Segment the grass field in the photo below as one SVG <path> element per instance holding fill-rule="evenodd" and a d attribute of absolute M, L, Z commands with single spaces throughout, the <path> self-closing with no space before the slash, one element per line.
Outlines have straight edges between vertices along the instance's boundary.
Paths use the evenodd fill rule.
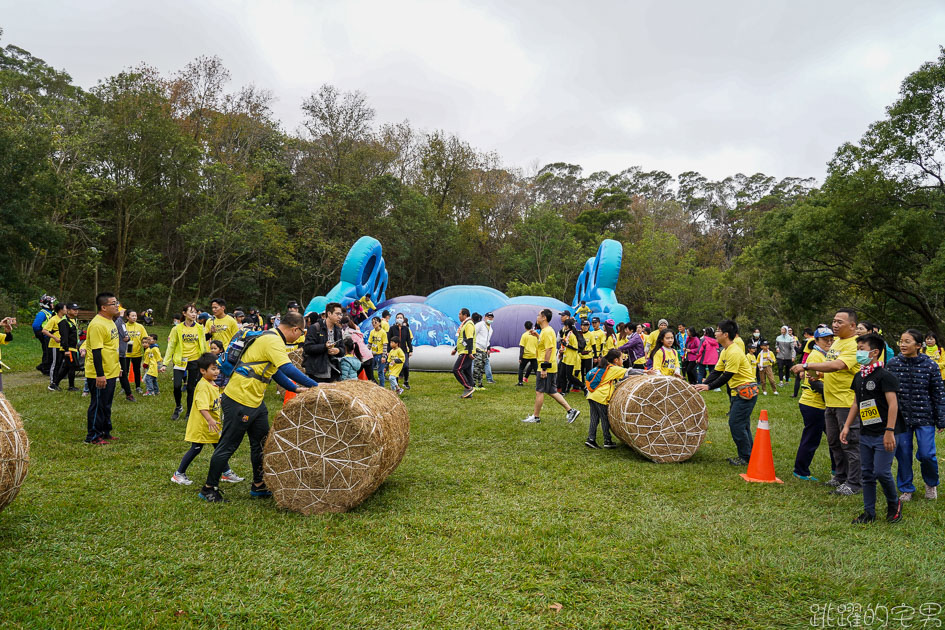
<path fill-rule="evenodd" d="M 770 410 L 776 469 L 784 485 L 747 484 L 724 459 L 735 454 L 725 419 L 727 404 L 721 392 L 704 393 L 711 414 L 708 441 L 688 463 L 656 465 L 625 448 L 595 452 L 584 447 L 588 405 L 571 396 L 583 413 L 574 425 L 566 425 L 556 405 L 547 406 L 539 426 L 520 424 L 533 402 L 533 390 L 514 387 L 514 376 L 498 375 L 498 384 L 464 402 L 450 374 L 415 374 L 405 400 L 411 415 L 411 441 L 405 459 L 375 495 L 352 513 L 306 518 L 248 498 L 249 481 L 225 487 L 230 503 L 212 506 L 197 499 L 198 484 L 184 488 L 168 481 L 185 449 L 182 424 L 169 421 L 174 399 L 167 376 L 161 381 L 162 396 L 131 404 L 115 396 L 114 426 L 122 441 L 106 447 L 84 446 L 86 399 L 77 394 L 49 393 L 35 370 L 38 344 L 23 326 L 2 356 L 15 371 L 4 374 L 6 394 L 22 415 L 31 440 L 30 473 L 18 498 L 0 516 L 0 628 L 128 627 L 336 628 L 756 628 L 809 626 L 812 604 L 945 604 L 942 506 L 919 498 L 906 506 L 902 524 L 853 527 L 849 521 L 861 511 L 861 497 L 833 497 L 822 486 L 792 479 L 791 470 L 800 430 L 799 412 L 789 396 L 763 397 L 756 410 Z M 246 442 L 231 462 L 238 473 L 250 476 Z M 818 476 L 830 475 L 825 443 L 812 466 Z M 195 480 L 205 476 L 210 455 L 202 454 L 188 471 Z M 272 413 L 280 408 L 272 387 L 267 402 Z"/>

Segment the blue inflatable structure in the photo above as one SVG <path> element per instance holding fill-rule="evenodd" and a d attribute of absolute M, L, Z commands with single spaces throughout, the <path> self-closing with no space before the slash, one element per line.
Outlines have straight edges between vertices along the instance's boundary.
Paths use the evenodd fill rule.
<path fill-rule="evenodd" d="M 388 310 L 404 314 L 414 335 L 415 353 L 421 353 L 410 361 L 421 369 L 448 369 L 452 362 L 448 349 L 454 345 L 460 308 L 483 314 L 495 312 L 493 347 L 510 348 L 506 362 L 513 371 L 517 367 L 518 341 L 524 330 L 524 321 L 534 321 L 540 309 L 549 308 L 555 314 L 567 310 L 574 314 L 583 300 L 591 310 L 590 317 L 599 317 L 602 321 L 629 322 L 628 308 L 619 303 L 615 293 L 621 267 L 623 250 L 621 243 L 611 239 L 603 240 L 595 256 L 588 259 L 576 283 L 574 297 L 571 305 L 547 296 L 520 296 L 511 298 L 494 288 L 476 285 L 455 285 L 442 288 L 426 296 L 407 295 L 386 299 L 388 280 L 381 242 L 364 235 L 352 246 L 342 266 L 340 280 L 326 295 L 312 298 L 304 313 L 322 312 L 328 302 L 338 302 L 344 307 L 366 295 L 377 305 L 377 311 Z M 372 329 L 369 319 L 360 325 L 366 335 Z M 423 358 L 425 345 L 430 347 L 429 357 Z M 499 362 L 500 355 L 495 355 L 493 370 Z M 554 317 L 555 330 L 560 322 Z"/>

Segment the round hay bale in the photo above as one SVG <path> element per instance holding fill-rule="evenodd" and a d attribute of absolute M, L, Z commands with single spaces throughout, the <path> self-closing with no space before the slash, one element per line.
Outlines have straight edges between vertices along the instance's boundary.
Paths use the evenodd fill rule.
<path fill-rule="evenodd" d="M 704 441 L 707 428 L 707 408 L 701 395 L 682 379 L 668 376 L 639 376 L 630 377 L 617 386 L 610 404 L 608 418 L 612 432 L 622 441 L 644 456 L 656 462 L 680 462 L 689 459 Z"/>
<path fill-rule="evenodd" d="M 265 445 L 263 462 L 265 481 L 279 506 L 305 514 L 348 511 L 361 503 L 376 490 L 401 461 L 409 442 L 409 417 L 405 405 L 396 395 L 372 382 L 355 380 L 322 385 L 302 393 L 288 402 L 274 421 Z"/>
<path fill-rule="evenodd" d="M 302 365 L 304 355 L 302 347 L 298 347 L 287 354 L 289 358 L 297 369 L 304 372 Z"/>
<path fill-rule="evenodd" d="M 0 512 L 16 497 L 27 474 L 29 461 L 29 441 L 20 417 L 6 398 L 0 392 Z"/>

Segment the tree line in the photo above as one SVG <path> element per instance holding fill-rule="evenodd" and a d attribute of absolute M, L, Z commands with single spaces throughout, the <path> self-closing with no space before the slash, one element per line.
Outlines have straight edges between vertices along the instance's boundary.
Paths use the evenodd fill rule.
<path fill-rule="evenodd" d="M 726 316 L 772 329 L 784 322 L 815 324 L 836 304 L 853 305 L 888 328 L 910 324 L 937 329 L 945 307 L 943 216 L 945 145 L 945 52 L 905 79 L 899 99 L 860 141 L 839 147 L 822 186 L 810 179 L 736 174 L 716 182 L 694 171 L 675 174 L 632 166 L 618 173 L 586 172 L 578 165 L 558 161 L 531 172 L 504 166 L 499 155 L 477 149 L 453 133 L 415 129 L 409 122 L 378 122 L 366 95 L 323 85 L 302 102 L 302 127 L 287 133 L 272 114 L 273 95 L 253 86 L 231 87 L 229 72 L 218 57 L 199 57 L 175 74 L 163 75 L 147 64 L 128 69 L 85 91 L 65 73 L 13 44 L 0 49 L 0 250 L 0 307 L 29 310 L 42 291 L 83 300 L 99 289 L 115 290 L 125 303 L 167 314 L 184 302 L 225 295 L 230 303 L 276 310 L 291 298 L 304 302 L 334 285 L 348 247 L 363 234 L 382 241 L 390 277 L 389 294 L 425 294 L 449 284 L 486 284 L 513 294 L 543 294 L 570 301 L 578 274 L 604 237 L 624 243 L 624 260 L 617 294 L 636 320 L 660 318 L 703 326 Z"/>

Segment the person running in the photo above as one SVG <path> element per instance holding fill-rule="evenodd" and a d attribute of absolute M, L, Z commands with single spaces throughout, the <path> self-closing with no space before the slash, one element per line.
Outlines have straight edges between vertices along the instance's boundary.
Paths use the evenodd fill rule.
<path fill-rule="evenodd" d="M 193 402 L 194 391 L 201 377 L 196 361 L 203 354 L 209 352 L 205 330 L 196 323 L 198 313 L 193 303 L 188 303 L 180 310 L 184 320 L 171 330 L 168 347 L 164 357 L 173 370 L 173 383 L 175 406 L 171 419 L 176 421 L 184 411 L 182 404 L 182 386 L 186 380 L 187 394 L 186 416 L 189 417 Z"/>
<path fill-rule="evenodd" d="M 121 370 L 118 351 L 118 331 L 114 321 L 117 317 L 119 308 L 117 299 L 113 293 L 103 292 L 97 295 L 95 301 L 98 311 L 86 330 L 86 340 L 85 373 L 90 393 L 89 407 L 87 413 L 87 434 L 85 440 L 87 444 L 106 445 L 118 438 L 112 435 L 111 409 L 117 381 Z"/>
<path fill-rule="evenodd" d="M 239 330 L 239 324 L 236 319 L 226 313 L 226 300 L 217 296 L 210 301 L 210 309 L 213 316 L 206 321 L 205 328 L 208 341 L 217 340 L 221 342 L 224 348 L 228 347 L 231 340 Z"/>
<path fill-rule="evenodd" d="M 654 373 L 664 376 L 681 376 L 678 361 L 678 354 L 676 350 L 676 337 L 672 330 L 665 328 L 655 341 L 656 346 L 652 349 L 648 359 Z"/>
<path fill-rule="evenodd" d="M 801 480 L 817 482 L 819 480 L 811 474 L 810 465 L 825 432 L 825 415 L 824 384 L 819 372 L 805 371 L 802 375 L 802 393 L 798 403 L 804 425 L 796 454 L 793 476 Z M 814 364 L 825 361 L 834 336 L 832 330 L 822 326 L 814 332 L 815 343 L 802 363 Z"/>
<path fill-rule="evenodd" d="M 253 480 L 250 490 L 250 498 L 267 498 L 273 495 L 263 482 L 263 445 L 269 432 L 268 409 L 263 401 L 268 384 L 273 380 L 284 389 L 298 393 L 318 384 L 293 366 L 286 350 L 304 331 L 305 319 L 298 313 L 288 313 L 282 319 L 279 326 L 256 337 L 244 350 L 222 395 L 221 404 L 223 423 L 220 439 L 211 459 L 207 479 L 197 496 L 209 502 L 222 502 L 226 500 L 219 489 L 220 478 L 229 468 L 229 461 L 247 434 L 249 438 Z"/>
<path fill-rule="evenodd" d="M 141 371 L 142 358 L 144 353 L 143 340 L 148 334 L 144 326 L 138 322 L 138 314 L 134 311 L 127 311 L 128 321 L 125 328 L 129 339 L 126 355 L 125 365 L 129 366 L 129 371 L 133 372 L 135 392 L 141 394 L 142 369 Z"/>
<path fill-rule="evenodd" d="M 936 427 L 940 430 L 945 429 L 945 390 L 938 365 L 927 355 L 919 353 L 924 337 L 919 330 L 909 329 L 902 334 L 899 342 L 900 354 L 895 356 L 885 366 L 899 381 L 898 410 L 904 425 L 903 430 L 897 432 L 895 454 L 898 466 L 897 483 L 903 501 L 911 500 L 916 488 L 913 482 L 913 443 L 917 444 L 916 455 L 925 487 L 925 499 L 936 500 L 939 477 L 935 440 Z"/>
<path fill-rule="evenodd" d="M 75 303 L 67 303 L 65 315 L 58 324 L 58 334 L 60 341 L 61 351 L 63 355 L 62 361 L 53 384 L 54 390 L 59 390 L 62 379 L 68 377 L 68 392 L 80 391 L 75 385 L 75 378 L 78 365 L 79 353 L 78 349 L 79 345 L 78 325 L 76 320 L 79 306 Z"/>
<path fill-rule="evenodd" d="M 839 435 L 845 424 L 850 407 L 853 403 L 854 393 L 851 387 L 854 376 L 858 373 L 856 331 L 857 318 L 854 309 L 840 309 L 835 314 L 832 325 L 835 337 L 824 361 L 817 363 L 803 363 L 793 366 L 791 371 L 797 373 L 807 370 L 823 374 L 825 406 L 825 426 L 835 473 L 826 485 L 834 487 L 837 494 L 849 496 L 861 491 L 861 471 L 859 449 L 859 424 L 855 417 L 849 428 L 846 442 L 840 442 Z"/>
<path fill-rule="evenodd" d="M 876 482 L 881 485 L 887 501 L 887 521 L 892 523 L 899 522 L 902 517 L 902 502 L 897 495 L 891 471 L 891 466 L 896 445 L 896 437 L 904 431 L 903 421 L 898 411 L 898 378 L 881 365 L 885 355 L 885 343 L 879 335 L 868 334 L 857 339 L 857 359 L 860 369 L 853 379 L 851 386 L 854 393 L 854 398 L 839 437 L 840 443 L 847 444 L 849 434 L 854 423 L 860 426 L 859 439 L 864 511 L 852 521 L 853 525 L 875 522 Z"/>
<path fill-rule="evenodd" d="M 552 310 L 545 308 L 538 313 L 536 320 L 540 330 L 538 348 L 539 373 L 536 379 L 536 397 L 533 413 L 524 419 L 524 423 L 539 423 L 545 394 L 547 394 L 566 410 L 566 423 L 573 423 L 580 413 L 577 409 L 571 407 L 561 394 L 557 392 L 555 381 L 558 367 L 557 354 L 557 341 L 555 333 L 549 324 L 552 317 Z"/>
<path fill-rule="evenodd" d="M 59 303 L 54 306 L 53 316 L 48 319 L 43 326 L 43 335 L 47 337 L 47 342 L 50 355 L 50 362 L 47 374 L 49 381 L 47 388 L 50 391 L 58 391 L 58 386 L 55 385 L 57 375 L 62 365 L 63 359 L 63 355 L 58 326 L 61 321 L 66 315 L 65 303 Z"/>
<path fill-rule="evenodd" d="M 472 370 L 472 364 L 475 351 L 475 328 L 468 309 L 464 307 L 459 312 L 460 325 L 457 330 L 457 340 L 455 348 L 451 352 L 451 356 L 457 356 L 452 372 L 454 376 L 464 389 L 461 398 L 471 398 L 474 392 Z"/>
<path fill-rule="evenodd" d="M 757 401 L 758 389 L 754 373 L 746 357 L 744 346 L 736 341 L 738 337 L 738 325 L 732 320 L 728 319 L 720 322 L 715 334 L 716 339 L 723 350 L 717 361 L 717 365 L 704 384 L 694 385 L 697 391 L 716 389 L 727 383 L 730 393 L 730 403 L 728 419 L 730 431 L 737 450 L 737 457 L 726 460 L 732 465 L 743 466 L 748 464 L 751 455 L 753 440 L 750 428 L 751 415 Z"/>
<path fill-rule="evenodd" d="M 474 324 L 476 341 L 475 346 L 475 353 L 473 363 L 473 380 L 474 388 L 478 391 L 484 390 L 484 386 L 483 382 L 486 372 L 486 365 L 489 359 L 489 353 L 491 345 L 492 330 L 491 323 L 493 317 L 493 313 L 488 313 L 480 319 L 475 312 L 472 316 Z"/>
<path fill-rule="evenodd" d="M 538 369 L 537 360 L 538 334 L 534 331 L 532 322 L 527 320 L 524 324 L 525 331 L 520 338 L 519 349 L 520 347 L 518 378 L 517 386 L 524 386 L 528 381 L 529 376 L 533 371 L 537 373 Z"/>

